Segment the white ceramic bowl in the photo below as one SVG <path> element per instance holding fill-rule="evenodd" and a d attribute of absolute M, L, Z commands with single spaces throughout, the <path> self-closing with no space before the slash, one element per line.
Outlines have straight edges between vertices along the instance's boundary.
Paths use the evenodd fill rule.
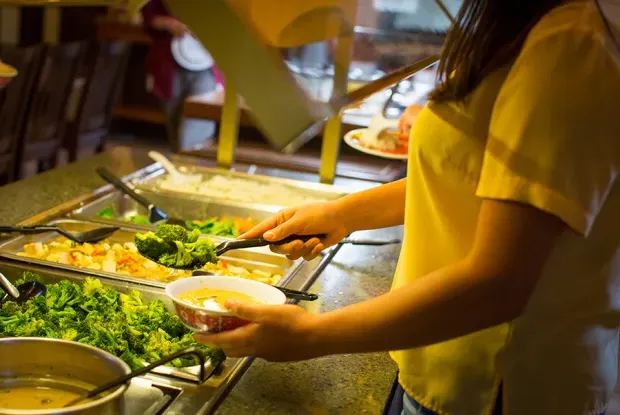
<path fill-rule="evenodd" d="M 281 291 L 274 287 L 254 280 L 233 277 L 212 275 L 185 278 L 175 281 L 167 285 L 166 293 L 173 302 L 177 313 L 185 326 L 195 331 L 215 333 L 234 329 L 249 323 L 249 322 L 233 315 L 229 312 L 209 309 L 190 304 L 179 299 L 179 295 L 185 292 L 202 288 L 206 288 L 233 291 L 252 296 L 269 305 L 281 305 L 286 303 L 286 296 Z"/>

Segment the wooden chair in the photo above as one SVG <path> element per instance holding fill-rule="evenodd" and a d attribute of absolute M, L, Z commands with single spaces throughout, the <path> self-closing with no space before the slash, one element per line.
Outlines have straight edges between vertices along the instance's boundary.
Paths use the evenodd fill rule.
<path fill-rule="evenodd" d="M 118 100 L 122 82 L 129 58 L 130 45 L 119 41 L 110 41 L 99 44 L 92 63 L 88 68 L 86 72 L 85 82 L 78 99 L 75 113 L 69 115 L 64 144 L 65 148 L 68 152 L 70 162 L 78 159 L 80 154 L 91 154 L 103 151 L 104 143 L 108 135 L 113 107 Z"/>
<path fill-rule="evenodd" d="M 19 74 L 9 85 L 0 91 L 0 185 L 8 183 L 14 180 L 17 161 L 17 144 L 23 132 L 27 108 L 39 74 L 41 69 L 43 46 L 36 46 L 25 48 L 20 48 L 8 45 L 0 45 L 0 57 L 6 62 L 18 70 Z"/>
<path fill-rule="evenodd" d="M 41 171 L 55 167 L 57 154 L 62 145 L 65 123 L 66 109 L 76 76 L 85 56 L 86 45 L 82 42 L 71 43 L 47 46 L 40 76 L 26 115 L 26 125 L 18 147 L 19 164 L 18 169 L 23 174 L 25 165 L 30 162 L 38 162 L 37 171 Z"/>

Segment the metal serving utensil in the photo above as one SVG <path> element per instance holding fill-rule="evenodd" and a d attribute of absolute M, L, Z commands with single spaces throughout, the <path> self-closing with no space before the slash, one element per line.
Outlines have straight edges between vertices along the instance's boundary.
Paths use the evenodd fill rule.
<path fill-rule="evenodd" d="M 124 384 L 133 378 L 147 373 L 154 369 L 178 358 L 188 355 L 194 355 L 200 362 L 200 366 L 199 383 L 204 383 L 208 378 L 204 367 L 206 362 L 205 357 L 194 347 L 192 347 L 164 357 L 161 359 L 149 365 L 131 372 L 106 383 L 67 403 L 64 407 L 74 406 L 81 401 L 94 398 L 99 395 L 118 387 Z"/>
<path fill-rule="evenodd" d="M 353 245 L 374 246 L 380 246 L 398 244 L 402 242 L 400 239 L 381 240 L 377 239 L 378 240 L 370 239 L 364 239 L 346 238 L 337 243 L 340 245 L 347 244 Z"/>
<path fill-rule="evenodd" d="M 19 304 L 21 304 L 36 296 L 43 295 L 47 292 L 47 287 L 43 284 L 35 281 L 31 281 L 21 284 L 17 288 L 0 272 L 0 286 L 6 293 L 0 301 L 0 305 L 7 301 L 13 301 Z"/>
<path fill-rule="evenodd" d="M 95 243 L 104 240 L 121 228 L 117 227 L 101 227 L 89 231 L 74 233 L 72 233 L 58 226 L 40 225 L 42 226 L 0 226 L 0 233 L 19 233 L 24 235 L 29 234 L 37 234 L 51 232 L 56 232 L 70 240 L 80 244 L 89 243 Z"/>
<path fill-rule="evenodd" d="M 273 286 L 285 294 L 287 298 L 294 300 L 303 301 L 315 301 L 320 297 L 316 294 L 310 293 L 308 292 L 290 289 L 282 287 Z M 195 270 L 192 272 L 192 276 L 204 276 L 215 275 L 217 274 L 208 271 L 200 270 Z"/>
<path fill-rule="evenodd" d="M 107 169 L 103 167 L 100 167 L 95 170 L 99 176 L 106 181 L 111 184 L 117 189 L 148 209 L 149 213 L 149 221 L 153 224 L 164 222 L 170 224 L 180 225 L 185 227 L 186 223 L 184 220 L 170 217 L 161 209 L 156 206 L 146 198 L 136 192 L 136 191 Z"/>
<path fill-rule="evenodd" d="M 242 249 L 267 246 L 272 245 L 281 245 L 299 240 L 305 243 L 314 238 L 323 239 L 327 236 L 322 234 L 320 235 L 293 235 L 276 242 L 270 242 L 262 238 L 226 241 L 221 243 L 215 247 L 215 253 L 218 257 L 231 250 Z M 167 267 L 171 268 L 185 270 L 194 270 L 199 266 L 173 267 Z M 147 255 L 142 252 L 138 251 L 144 257 L 158 263 L 157 258 L 153 258 Z"/>

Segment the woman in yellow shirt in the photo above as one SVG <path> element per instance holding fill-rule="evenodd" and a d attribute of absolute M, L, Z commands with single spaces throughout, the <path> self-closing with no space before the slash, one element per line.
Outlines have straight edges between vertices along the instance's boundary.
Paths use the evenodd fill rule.
<path fill-rule="evenodd" d="M 481 415 L 491 413 L 501 388 L 503 414 L 603 414 L 617 381 L 618 327 L 620 323 L 620 168 L 620 73 L 617 44 L 612 41 L 610 26 L 593 1 L 526 0 L 465 0 L 456 24 L 448 35 L 439 69 L 442 82 L 412 126 L 407 179 L 323 204 L 285 210 L 252 230 L 246 237 L 262 235 L 273 242 L 292 234 L 327 234 L 325 241 L 294 242 L 279 249 L 292 257 L 312 258 L 353 231 L 405 224 L 404 241 L 392 291 L 376 299 L 315 316 L 295 306 L 268 307 L 231 304 L 231 310 L 255 323 L 228 333 L 197 336 L 201 341 L 223 348 L 229 356 L 257 356 L 276 361 L 306 359 L 331 354 L 390 350 L 399 367 L 399 383 L 406 392 L 405 414 Z"/>

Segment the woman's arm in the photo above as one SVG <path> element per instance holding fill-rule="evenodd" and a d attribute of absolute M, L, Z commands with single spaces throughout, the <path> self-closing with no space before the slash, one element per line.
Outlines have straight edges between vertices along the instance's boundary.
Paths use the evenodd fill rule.
<path fill-rule="evenodd" d="M 298 360 L 331 354 L 397 350 L 421 346 L 444 341 L 510 321 L 519 316 L 526 304 L 559 234 L 567 229 L 564 223 L 555 217 L 531 207 L 514 203 L 485 200 L 479 218 L 474 246 L 468 256 L 456 264 L 440 269 L 401 288 L 375 299 L 318 316 L 311 315 L 296 306 L 251 306 L 235 303 L 231 304 L 231 311 L 256 323 L 233 331 L 215 335 L 198 336 L 199 340 L 222 348 L 230 356 L 258 356 L 273 360 Z"/>
<path fill-rule="evenodd" d="M 292 235 L 327 235 L 320 242 L 316 237 L 306 242 L 296 241 L 272 247 L 274 251 L 287 255 L 291 260 L 303 257 L 308 260 L 315 258 L 323 250 L 337 243 L 347 235 L 355 231 L 388 227 L 403 224 L 404 218 L 406 183 L 406 179 L 361 192 L 349 195 L 334 201 L 286 209 L 265 220 L 241 237 L 246 239 L 262 237 L 271 242 L 276 242 Z"/>
<path fill-rule="evenodd" d="M 342 212 L 342 216 L 345 220 L 347 229 L 351 232 L 364 230 L 377 229 L 400 225 L 404 223 L 406 188 L 406 178 L 398 181 L 360 192 L 349 195 L 335 202 L 335 206 Z"/>

